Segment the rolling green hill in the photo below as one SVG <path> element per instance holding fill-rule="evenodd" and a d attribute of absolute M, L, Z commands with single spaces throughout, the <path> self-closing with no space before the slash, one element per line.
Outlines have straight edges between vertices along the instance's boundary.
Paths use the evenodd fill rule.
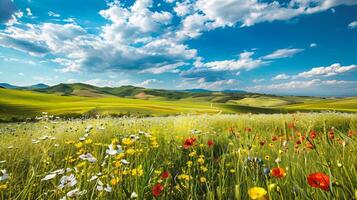
<path fill-rule="evenodd" d="M 6 89 L 0 89 L 0 96 L 2 97 L 0 100 L 0 119 L 5 120 L 19 119 L 32 118 L 36 116 L 40 116 L 42 112 L 47 112 L 52 115 L 61 116 L 68 116 L 91 115 L 99 114 L 106 115 L 160 115 L 172 115 L 184 113 L 207 113 L 211 114 L 223 112 L 226 113 L 232 113 L 231 111 L 218 107 L 221 105 L 214 106 L 210 103 L 206 102 L 194 103 L 190 103 L 183 101 L 167 101 L 151 100 L 133 99 L 109 96 L 104 96 L 99 98 L 71 96 L 63 96 L 55 94 L 46 94 L 37 92 Z"/>
<path fill-rule="evenodd" d="M 235 100 L 239 99 L 244 98 L 246 94 L 241 92 L 216 92 L 205 90 L 200 90 L 199 92 L 191 91 L 177 91 L 173 90 L 151 89 L 140 87 L 131 86 L 111 87 L 98 87 L 86 84 L 80 83 L 76 83 L 72 84 L 61 84 L 46 88 L 42 89 L 37 89 L 33 91 L 45 93 L 54 94 L 65 96 L 97 97 L 104 97 L 113 96 L 129 98 L 142 99 L 169 100 L 181 100 L 188 99 L 202 101 L 210 101 L 215 102 L 224 103 L 230 100 Z"/>
<path fill-rule="evenodd" d="M 184 113 L 189 114 L 200 114 L 205 113 L 209 114 L 228 113 L 280 113 L 302 111 L 322 111 L 329 110 L 345 112 L 357 112 L 357 97 L 329 99 L 314 97 L 282 96 L 242 93 L 208 92 L 195 92 L 173 91 L 149 89 L 131 86 L 124 86 L 116 88 L 112 88 L 106 87 L 102 88 L 80 83 L 78 84 L 61 84 L 51 87 L 43 89 L 37 89 L 28 91 L 24 90 L 8 89 L 0 88 L 0 120 L 6 121 L 19 120 L 40 116 L 42 112 L 47 112 L 51 115 L 60 116 L 79 116 L 88 115 L 93 116 L 97 114 L 106 115 L 123 115 L 152 116 L 175 115 Z"/>

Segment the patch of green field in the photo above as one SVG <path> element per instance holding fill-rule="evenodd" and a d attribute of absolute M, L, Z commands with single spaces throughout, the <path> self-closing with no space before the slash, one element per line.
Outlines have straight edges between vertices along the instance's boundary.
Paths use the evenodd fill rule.
<path fill-rule="evenodd" d="M 285 105 L 293 103 L 290 101 L 279 98 L 270 97 L 266 97 L 260 96 L 262 97 L 250 98 L 245 98 L 240 100 L 232 101 L 233 102 L 239 105 L 243 105 L 257 107 L 272 107 Z"/>
<path fill-rule="evenodd" d="M 311 111 L 332 110 L 344 112 L 357 112 L 357 98 L 335 99 L 328 99 L 301 97 L 286 97 L 254 96 L 236 101 L 228 101 L 231 97 L 221 93 L 214 94 L 214 96 L 205 94 L 199 94 L 195 97 L 184 98 L 179 100 L 174 100 L 164 97 L 148 95 L 141 93 L 139 98 L 124 98 L 106 94 L 91 93 L 87 90 L 79 96 L 63 96 L 55 94 L 39 93 L 40 92 L 5 89 L 0 89 L 0 120 L 10 121 L 16 119 L 21 120 L 41 115 L 42 112 L 47 112 L 51 115 L 61 116 L 86 115 L 93 116 L 97 114 L 104 115 L 125 115 L 148 116 L 157 116 L 185 114 L 203 114 L 232 113 L 281 113 L 300 111 Z M 74 92 L 82 92 L 80 91 L 74 90 Z"/>
<path fill-rule="evenodd" d="M 176 101 L 145 100 L 114 97 L 107 97 L 95 98 L 72 96 L 60 96 L 52 94 L 46 94 L 34 92 L 4 89 L 0 89 L 0 96 L 2 97 L 0 100 L 0 118 L 5 119 L 9 119 L 13 117 L 23 118 L 39 116 L 43 112 L 47 112 L 51 115 L 85 114 L 87 113 L 98 114 L 126 114 L 149 115 L 171 115 L 183 113 L 216 113 L 220 112 L 217 108 L 211 107 L 210 103 L 206 102 L 192 103 Z"/>
<path fill-rule="evenodd" d="M 353 97 L 349 98 L 343 98 L 331 99 L 327 99 L 316 101 L 310 101 L 298 104 L 288 105 L 280 107 L 287 110 L 299 110 L 304 111 L 308 110 L 315 111 L 328 110 L 346 112 L 357 112 L 357 99 L 356 97 Z"/>

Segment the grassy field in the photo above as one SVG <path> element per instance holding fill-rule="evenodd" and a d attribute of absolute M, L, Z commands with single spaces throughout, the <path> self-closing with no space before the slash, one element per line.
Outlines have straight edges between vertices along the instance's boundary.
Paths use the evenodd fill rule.
<path fill-rule="evenodd" d="M 357 112 L 357 98 L 325 99 L 309 97 L 288 97 L 260 96 L 245 98 L 235 101 L 230 100 L 225 102 L 224 98 L 232 98 L 223 94 L 215 94 L 208 96 L 198 94 L 197 96 L 184 98 L 177 100 L 169 100 L 165 97 L 156 96 L 152 96 L 148 99 L 139 99 L 148 95 L 142 94 L 139 98 L 137 94 L 131 98 L 126 98 L 109 95 L 99 94 L 88 97 L 78 96 L 62 96 L 55 93 L 51 94 L 30 91 L 3 89 L 0 88 L 0 120 L 6 121 L 23 120 L 27 118 L 33 118 L 39 115 L 43 112 L 47 112 L 51 115 L 60 116 L 80 116 L 111 115 L 120 116 L 124 115 L 139 116 L 161 116 L 185 114 L 206 114 L 229 113 L 283 113 L 299 111 L 320 111 L 331 110 L 345 112 Z M 80 91 L 71 90 L 72 94 Z M 88 95 L 90 90 L 85 90 Z M 124 94 L 128 93 L 124 90 Z M 218 103 L 221 101 L 226 103 Z"/>
<path fill-rule="evenodd" d="M 45 118 L 37 123 L 14 123 L 0 124 L 0 199 L 186 199 L 258 199 L 262 200 L 275 199 L 312 199 L 316 200 L 327 199 L 355 199 L 357 194 L 357 160 L 355 155 L 357 150 L 357 115 L 336 113 L 310 114 L 301 114 L 219 115 L 181 116 L 145 118 L 110 118 L 63 120 L 59 119 L 51 120 Z"/>
<path fill-rule="evenodd" d="M 149 100 L 134 99 L 115 97 L 104 97 L 100 98 L 71 96 L 61 96 L 53 94 L 46 94 L 28 91 L 24 91 L 4 89 L 0 89 L 0 96 L 2 97 L 0 100 L 0 118 L 4 119 L 33 117 L 40 115 L 43 112 L 47 112 L 53 115 L 61 116 L 62 115 L 80 115 L 91 114 L 95 115 L 97 113 L 103 115 L 115 114 L 150 115 L 170 115 L 184 113 L 218 113 L 221 111 L 215 107 L 211 107 L 211 103 L 203 102 L 190 103 L 183 101 L 171 101 Z"/>

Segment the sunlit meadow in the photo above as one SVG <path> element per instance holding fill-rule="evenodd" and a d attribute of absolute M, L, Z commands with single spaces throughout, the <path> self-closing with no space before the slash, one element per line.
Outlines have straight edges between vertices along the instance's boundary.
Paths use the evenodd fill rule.
<path fill-rule="evenodd" d="M 0 199 L 179 199 L 328 199 L 357 199 L 357 161 L 355 155 L 357 151 L 357 115 L 336 113 L 304 114 L 243 115 L 187 116 L 143 118 L 113 118 L 99 117 L 95 119 L 66 119 L 52 118 L 44 113 L 38 122 L 0 124 Z"/>

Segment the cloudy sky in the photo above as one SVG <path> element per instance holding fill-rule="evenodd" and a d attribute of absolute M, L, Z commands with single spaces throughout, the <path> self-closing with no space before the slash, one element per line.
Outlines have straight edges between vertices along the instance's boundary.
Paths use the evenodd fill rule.
<path fill-rule="evenodd" d="M 357 95 L 357 0 L 280 0 L 276 1 L 250 0 L 135 0 L 108 1 L 99 0 L 0 0 L 0 81 L 18 85 L 29 85 L 42 82 L 51 85 L 62 83 L 82 82 L 100 86 L 108 86 L 133 85 L 154 88 L 176 89 L 201 88 L 213 90 L 236 89 L 265 93 L 305 95 Z"/>

